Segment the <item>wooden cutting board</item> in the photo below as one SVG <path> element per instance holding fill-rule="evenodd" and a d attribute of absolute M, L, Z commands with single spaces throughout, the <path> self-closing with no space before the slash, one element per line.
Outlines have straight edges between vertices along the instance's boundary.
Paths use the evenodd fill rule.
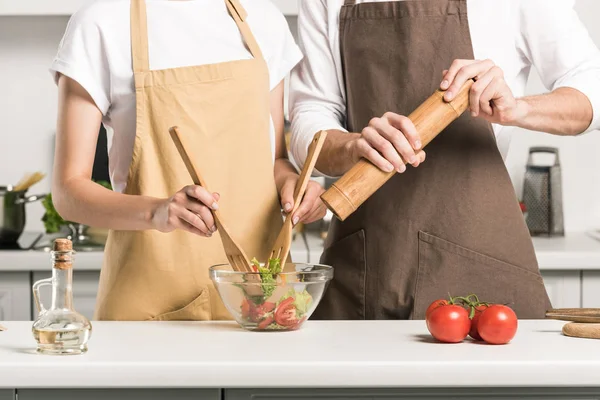
<path fill-rule="evenodd" d="M 562 331 L 564 335 L 573 337 L 595 339 L 600 339 L 600 323 L 585 323 L 571 322 L 564 325 Z"/>

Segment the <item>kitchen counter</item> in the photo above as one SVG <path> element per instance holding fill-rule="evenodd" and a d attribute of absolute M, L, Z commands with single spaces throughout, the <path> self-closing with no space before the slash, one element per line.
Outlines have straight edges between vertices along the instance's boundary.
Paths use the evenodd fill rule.
<path fill-rule="evenodd" d="M 579 393 L 584 390 L 600 395 L 600 340 L 568 338 L 560 333 L 564 321 L 541 321 L 520 321 L 519 331 L 511 344 L 503 346 L 482 345 L 469 341 L 459 344 L 439 344 L 431 339 L 423 321 L 309 321 L 301 331 L 286 333 L 256 333 L 244 331 L 232 322 L 93 322 L 93 332 L 88 353 L 82 356 L 44 356 L 34 353 L 35 343 L 31 334 L 31 322 L 2 322 L 9 330 L 0 333 L 0 389 L 60 388 L 165 388 L 274 389 L 292 388 L 317 389 L 322 388 L 421 389 L 448 388 L 442 393 L 449 394 L 448 389 L 501 388 L 555 388 L 551 393 Z"/>
<path fill-rule="evenodd" d="M 541 270 L 600 270 L 600 240 L 594 239 L 584 232 L 568 233 L 565 237 L 553 238 L 532 238 Z M 44 251 L 0 251 L 0 271 L 46 271 L 50 269 L 50 255 Z M 321 254 L 323 250 L 323 242 L 317 234 L 308 234 L 306 245 L 299 234 L 293 243 L 291 251 L 292 257 L 296 260 L 318 263 Z M 98 251 L 94 252 L 78 252 L 75 261 L 75 269 L 83 271 L 98 271 L 102 264 L 103 252 Z"/>
<path fill-rule="evenodd" d="M 40 249 L 38 250 L 0 250 L 0 272 L 17 271 L 51 271 L 51 257 L 48 250 Z M 104 252 L 100 250 L 98 251 L 92 251 L 76 252 L 74 264 L 77 271 L 99 271 L 103 263 Z M 290 253 L 295 260 L 308 261 L 309 250 L 299 234 L 292 243 Z M 309 244 L 313 244 L 319 239 L 315 236 L 309 238 Z M 317 246 L 318 255 L 316 261 L 312 259 L 312 262 L 318 262 L 318 258 L 320 251 Z"/>

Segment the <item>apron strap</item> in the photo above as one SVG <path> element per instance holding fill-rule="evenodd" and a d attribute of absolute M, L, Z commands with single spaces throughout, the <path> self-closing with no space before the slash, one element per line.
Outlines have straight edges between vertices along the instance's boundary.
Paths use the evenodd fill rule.
<path fill-rule="evenodd" d="M 239 0 L 225 0 L 226 5 L 232 17 L 235 21 L 248 48 L 255 59 L 263 59 L 262 52 L 246 20 L 247 16 L 247 13 L 241 4 Z"/>
<path fill-rule="evenodd" d="M 352 6 L 356 4 L 356 0 L 345 0 L 344 5 L 345 6 Z"/>
<path fill-rule="evenodd" d="M 146 4 L 145 0 L 131 0 L 131 40 L 133 67 L 134 73 L 146 72 L 150 71 L 149 62 L 148 37 L 147 19 Z M 247 13 L 238 0 L 225 0 L 226 4 L 231 15 L 235 21 L 253 57 L 257 59 L 264 59 L 259 46 L 254 37 L 246 21 Z"/>
<path fill-rule="evenodd" d="M 147 27 L 147 21 L 146 4 L 145 0 L 131 0 L 131 37 L 132 57 L 134 73 L 145 72 L 149 72 L 148 30 Z"/>

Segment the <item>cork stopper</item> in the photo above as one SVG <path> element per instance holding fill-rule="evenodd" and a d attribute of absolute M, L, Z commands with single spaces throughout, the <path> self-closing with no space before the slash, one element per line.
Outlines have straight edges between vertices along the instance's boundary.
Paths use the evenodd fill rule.
<path fill-rule="evenodd" d="M 72 251 L 72 244 L 71 240 L 62 238 L 55 239 L 55 240 L 53 244 L 53 251 L 59 252 L 68 251 Z"/>
<path fill-rule="evenodd" d="M 72 241 L 68 239 L 56 239 L 53 244 L 52 253 L 53 251 L 54 268 L 59 269 L 72 269 L 72 256 L 73 250 Z"/>

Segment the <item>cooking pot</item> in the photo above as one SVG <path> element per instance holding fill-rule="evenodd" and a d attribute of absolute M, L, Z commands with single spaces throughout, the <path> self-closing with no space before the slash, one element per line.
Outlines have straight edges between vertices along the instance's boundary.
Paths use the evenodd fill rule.
<path fill-rule="evenodd" d="M 27 196 L 26 191 L 15 191 L 12 186 L 0 186 L 0 245 L 15 244 L 23 232 L 26 223 L 25 204 L 37 201 L 46 197 L 48 195 L 37 195 Z"/>

